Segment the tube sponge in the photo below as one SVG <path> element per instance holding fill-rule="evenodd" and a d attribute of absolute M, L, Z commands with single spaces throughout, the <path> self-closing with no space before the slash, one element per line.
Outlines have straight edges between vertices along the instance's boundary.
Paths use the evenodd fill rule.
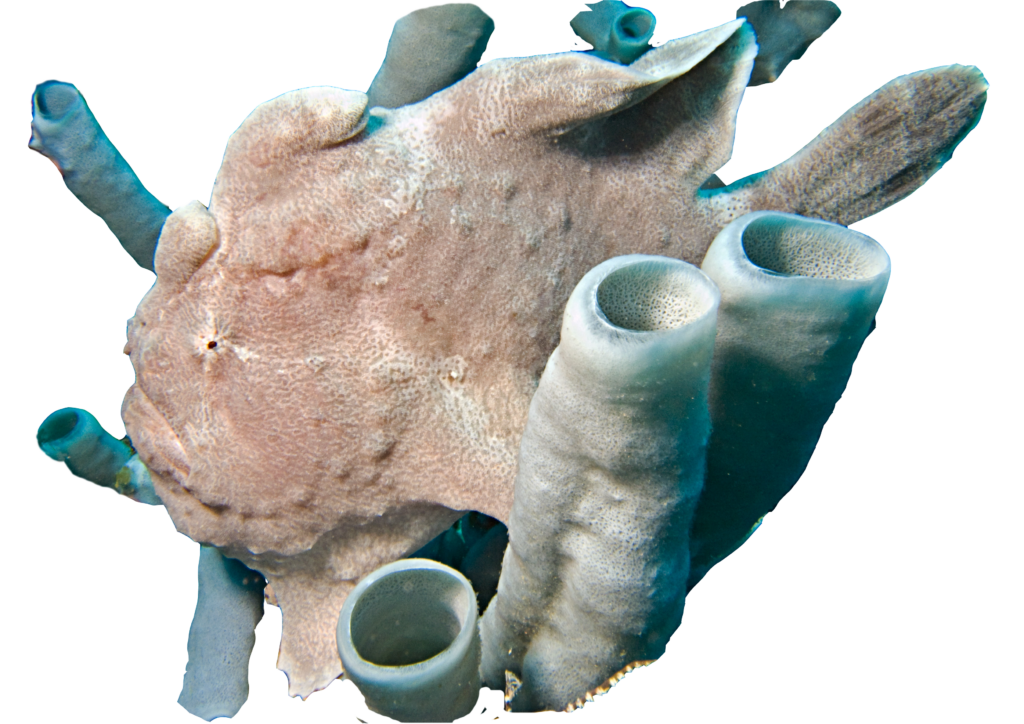
<path fill-rule="evenodd" d="M 825 0 L 789 0 L 783 8 L 778 0 L 759 0 L 737 9 L 737 18 L 744 17 L 750 22 L 756 33 L 759 49 L 748 85 L 755 86 L 776 81 L 790 62 L 801 58 L 811 44 L 829 29 L 842 13 L 833 2 Z"/>
<path fill-rule="evenodd" d="M 209 721 L 217 717 L 232 717 L 246 701 L 248 694 L 248 664 L 255 641 L 255 628 L 263 616 L 263 590 L 266 584 L 264 577 L 236 560 L 226 557 L 215 548 L 201 545 L 198 572 L 198 600 L 188 639 L 189 658 L 178 703 L 192 714 Z"/>
<path fill-rule="evenodd" d="M 857 355 L 874 322 L 891 271 L 888 256 L 880 245 L 869 237 L 835 224 L 777 212 L 754 212 L 728 225 L 714 240 L 701 267 L 718 285 L 722 296 L 710 389 L 713 430 L 708 449 L 706 482 L 695 517 L 690 541 L 692 557 L 688 588 L 692 588 L 713 565 L 737 548 L 801 477 L 824 426 L 844 390 Z"/>
<path fill-rule="evenodd" d="M 655 30 L 656 18 L 651 12 L 642 8 L 633 8 L 618 0 L 603 0 L 588 5 L 591 10 L 578 13 L 570 23 L 575 34 L 593 46 L 592 54 L 603 59 L 628 66 L 652 47 L 649 43 Z"/>
<path fill-rule="evenodd" d="M 371 710 L 401 721 L 450 722 L 471 712 L 479 696 L 480 641 L 478 636 L 476 596 L 468 580 L 457 571 L 434 561 L 423 559 L 403 559 L 381 567 L 362 580 L 349 595 L 340 613 L 337 631 L 339 653 L 346 674 L 359 688 Z"/>
<path fill-rule="evenodd" d="M 135 453 L 127 439 L 119 440 L 108 433 L 90 412 L 76 408 L 64 408 L 49 415 L 38 428 L 37 441 L 41 449 L 52 459 L 64 462 L 73 474 L 101 486 L 115 488 L 118 474 Z"/>
<path fill-rule="evenodd" d="M 693 265 L 663 257 L 632 255 L 609 259 L 586 274 L 571 295 L 564 314 L 560 342 L 548 362 L 532 402 L 522 441 L 506 552 L 497 593 L 482 621 L 483 658 L 481 672 L 487 686 L 504 689 L 507 671 L 522 683 L 509 706 L 516 711 L 572 708 L 629 664 L 659 657 L 683 616 L 683 586 L 689 565 L 688 532 L 704 475 L 704 456 L 710 425 L 707 396 L 719 294 L 713 283 Z"/>
<path fill-rule="evenodd" d="M 164 220 L 172 212 L 145 188 L 132 169 L 106 136 L 80 93 L 74 85 L 55 81 L 47 81 L 37 86 L 33 98 L 32 136 L 28 147 L 53 160 L 60 171 L 67 187 L 89 210 L 101 217 L 125 249 L 141 267 L 153 271 L 153 257 Z"/>
<path fill-rule="evenodd" d="M 494 21 L 474 4 L 447 4 L 417 10 L 399 19 L 395 24 L 388 46 L 385 59 L 367 92 L 369 100 L 368 107 L 396 108 L 418 102 L 462 79 L 476 68 L 485 50 L 494 26 Z"/>

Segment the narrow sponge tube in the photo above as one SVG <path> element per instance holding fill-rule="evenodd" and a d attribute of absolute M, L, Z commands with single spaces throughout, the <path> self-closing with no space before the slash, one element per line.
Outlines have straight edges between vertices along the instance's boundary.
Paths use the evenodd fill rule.
<path fill-rule="evenodd" d="M 564 314 L 560 342 L 548 362 L 531 405 L 521 445 L 509 536 L 497 592 L 482 620 L 482 677 L 489 688 L 506 688 L 506 674 L 520 685 L 509 705 L 513 711 L 574 709 L 619 673 L 634 664 L 658 658 L 681 621 L 689 562 L 688 532 L 704 476 L 705 451 L 710 428 L 707 397 L 719 294 L 713 283 L 693 265 L 664 257 L 632 255 L 607 260 L 586 274 L 571 295 Z"/>
<path fill-rule="evenodd" d="M 765 211 L 744 215 L 723 229 L 709 248 L 701 267 L 722 291 L 710 391 L 713 430 L 708 448 L 707 478 L 691 531 L 691 563 L 688 591 L 719 561 L 739 547 L 798 480 L 809 461 L 824 426 L 844 390 L 864 340 L 872 330 L 890 275 L 890 259 L 875 240 L 840 225 L 784 213 Z"/>
<path fill-rule="evenodd" d="M 178 703 L 190 713 L 207 721 L 220 717 L 233 717 L 247 700 L 249 659 L 255 643 L 255 628 L 263 616 L 265 580 L 263 576 L 210 546 L 200 546 L 198 573 L 198 599 L 188 638 L 188 660 Z"/>
<path fill-rule="evenodd" d="M 655 16 L 648 10 L 629 6 L 619 0 L 602 0 L 597 3 L 588 4 L 589 10 L 578 13 L 569 24 L 579 37 L 594 46 L 593 50 L 587 52 L 603 59 L 628 66 L 651 48 L 649 42 L 653 36 L 656 24 Z"/>
<path fill-rule="evenodd" d="M 451 722 L 470 713 L 479 697 L 480 681 L 480 648 L 476 596 L 469 581 L 456 570 L 435 561 L 424 559 L 403 559 L 381 567 L 362 580 L 348 596 L 339 615 L 337 638 L 339 653 L 346 676 L 357 685 L 369 709 L 399 721 L 432 722 Z"/>
<path fill-rule="evenodd" d="M 171 211 L 145 188 L 134 172 L 103 131 L 77 88 L 72 84 L 55 81 L 47 81 L 37 86 L 33 98 L 32 136 L 29 147 L 52 160 L 59 170 L 67 187 L 88 209 L 102 218 L 124 248 L 141 267 L 153 271 L 155 249 L 164 221 Z"/>
<path fill-rule="evenodd" d="M 73 474 L 101 486 L 114 488 L 118 474 L 133 456 L 134 452 L 129 442 L 115 438 L 103 428 L 93 415 L 84 410 L 76 408 L 64 408 L 51 413 L 38 428 L 37 439 L 38 446 L 52 459 L 64 462 Z"/>
<path fill-rule="evenodd" d="M 447 4 L 419 9 L 401 18 L 396 22 L 388 44 L 385 60 L 368 89 L 368 107 L 396 108 L 418 102 L 456 83 L 475 69 L 483 54 L 495 26 L 493 20 L 477 6 L 470 4 Z"/>

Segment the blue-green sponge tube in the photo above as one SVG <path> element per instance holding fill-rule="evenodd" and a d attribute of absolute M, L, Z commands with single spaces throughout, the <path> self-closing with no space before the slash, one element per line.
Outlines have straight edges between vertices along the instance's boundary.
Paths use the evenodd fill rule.
<path fill-rule="evenodd" d="M 396 108 L 418 102 L 462 79 L 477 67 L 495 26 L 493 20 L 477 6 L 470 4 L 447 4 L 417 10 L 397 20 L 388 44 L 385 60 L 367 91 L 368 107 Z"/>
<path fill-rule="evenodd" d="M 38 428 L 37 439 L 40 448 L 52 459 L 64 462 L 73 474 L 101 486 L 115 488 L 118 474 L 133 456 L 134 452 L 129 443 L 118 439 L 109 434 L 89 412 L 76 408 L 64 408 L 49 415 Z"/>
<path fill-rule="evenodd" d="M 424 559 L 403 559 L 381 567 L 362 580 L 347 598 L 339 616 L 336 638 L 345 675 L 357 685 L 369 709 L 399 721 L 422 722 L 451 722 L 470 713 L 479 697 L 480 681 L 480 648 L 476 596 L 468 580 L 456 570 L 435 561 Z"/>
<path fill-rule="evenodd" d="M 880 245 L 869 237 L 838 225 L 777 212 L 754 212 L 731 223 L 717 236 L 707 253 L 701 268 L 721 288 L 721 303 L 710 390 L 713 429 L 708 450 L 707 477 L 691 533 L 692 560 L 688 588 L 696 584 L 711 567 L 738 547 L 797 481 L 807 465 L 824 426 L 846 386 L 857 354 L 871 330 L 890 275 L 890 260 Z"/>
<path fill-rule="evenodd" d="M 741 7 L 737 10 L 737 18 L 744 17 L 750 22 L 757 36 L 758 52 L 748 85 L 753 86 L 774 82 L 790 62 L 801 58 L 811 44 L 835 23 L 842 13 L 835 3 L 822 0 L 789 0 L 783 9 L 778 0 L 760 0 Z"/>
<path fill-rule="evenodd" d="M 481 622 L 483 682 L 491 688 L 506 689 L 506 670 L 522 683 L 510 704 L 512 711 L 560 710 L 580 706 L 588 695 L 630 664 L 658 658 L 681 621 L 689 562 L 688 533 L 704 476 L 704 461 L 710 426 L 707 397 L 719 294 L 713 283 L 693 265 L 663 257 L 632 255 L 607 260 L 586 274 L 571 295 L 564 314 L 559 345 L 549 359 L 531 405 L 521 444 L 507 547 L 496 594 Z"/>
<path fill-rule="evenodd" d="M 124 248 L 141 267 L 152 271 L 154 254 L 163 223 L 171 211 L 145 188 L 132 169 L 106 136 L 80 93 L 74 85 L 56 81 L 47 81 L 37 86 L 33 98 L 32 136 L 28 147 L 53 160 L 60 171 L 67 187 L 88 209 L 102 218 Z"/>
<path fill-rule="evenodd" d="M 587 5 L 592 10 L 580 12 L 569 22 L 573 30 L 579 37 L 594 46 L 594 50 L 588 52 L 603 59 L 628 66 L 651 48 L 650 43 L 656 24 L 655 16 L 648 10 L 629 6 L 619 0 L 603 0 Z"/>
<path fill-rule="evenodd" d="M 262 575 L 249 569 L 238 561 L 227 557 L 214 547 L 200 546 L 198 600 L 188 639 L 188 662 L 178 703 L 192 714 L 208 721 L 218 717 L 232 717 L 246 701 L 248 694 L 248 669 L 251 652 L 255 643 L 255 628 L 263 616 L 263 592 L 266 582 Z"/>

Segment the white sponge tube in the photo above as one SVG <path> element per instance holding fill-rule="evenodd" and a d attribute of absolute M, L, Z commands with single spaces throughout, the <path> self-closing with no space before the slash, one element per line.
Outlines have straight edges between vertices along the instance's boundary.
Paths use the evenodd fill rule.
<path fill-rule="evenodd" d="M 701 269 L 718 284 L 722 295 L 710 393 L 713 430 L 708 451 L 708 473 L 691 534 L 692 560 L 688 588 L 692 588 L 711 567 L 738 547 L 800 478 L 817 443 L 823 427 L 844 390 L 860 348 L 873 326 L 890 274 L 890 260 L 881 246 L 869 237 L 839 225 L 778 212 L 755 212 L 739 218 L 720 232 L 706 254 Z"/>
<path fill-rule="evenodd" d="M 482 620 L 482 679 L 492 688 L 518 689 L 509 706 L 516 711 L 575 708 L 629 664 L 658 658 L 681 619 L 689 558 L 688 531 L 704 474 L 705 450 L 709 432 L 707 394 L 719 295 L 713 283 L 693 265 L 663 257 L 632 255 L 608 260 L 587 273 L 571 295 L 564 315 L 559 346 L 551 356 L 532 401 L 520 451 L 509 535 L 498 591 Z"/>

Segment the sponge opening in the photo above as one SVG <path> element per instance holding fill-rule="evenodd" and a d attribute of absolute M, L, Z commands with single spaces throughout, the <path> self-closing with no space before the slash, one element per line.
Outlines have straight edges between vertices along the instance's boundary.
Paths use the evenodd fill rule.
<path fill-rule="evenodd" d="M 879 246 L 863 235 L 830 223 L 789 217 L 765 216 L 750 223 L 743 231 L 742 244 L 743 250 L 750 262 L 769 273 L 785 276 L 795 276 L 839 280 L 863 280 L 876 276 L 886 268 L 886 256 Z"/>
<path fill-rule="evenodd" d="M 610 324 L 631 331 L 645 332 L 677 329 L 702 317 L 713 303 L 705 290 L 696 284 L 692 274 L 688 274 L 682 266 L 656 261 L 645 261 L 619 268 L 602 280 L 597 289 L 597 302 L 599 310 Z"/>

